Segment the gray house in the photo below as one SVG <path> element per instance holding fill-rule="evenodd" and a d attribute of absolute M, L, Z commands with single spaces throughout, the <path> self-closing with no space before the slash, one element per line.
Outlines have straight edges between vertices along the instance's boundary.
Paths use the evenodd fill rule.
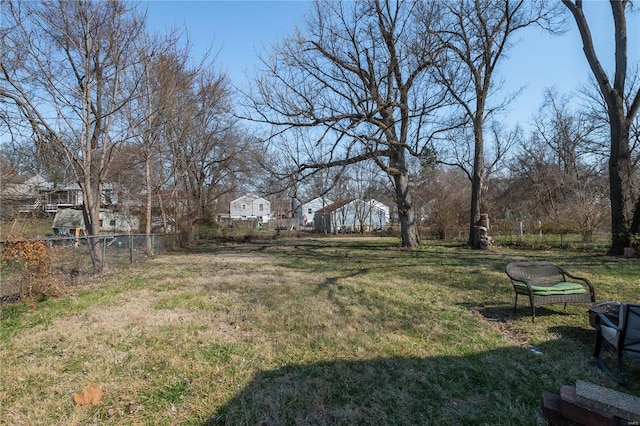
<path fill-rule="evenodd" d="M 248 194 L 246 195 L 234 200 L 230 204 L 230 219 L 241 220 L 256 219 L 259 221 L 266 223 L 269 219 L 271 214 L 270 207 L 270 202 L 265 199 L 252 194 Z"/>
<path fill-rule="evenodd" d="M 35 211 L 41 208 L 42 202 L 40 195 L 41 193 L 50 189 L 51 185 L 42 176 L 38 174 L 26 176 L 27 175 L 13 175 L 3 176 L 0 180 L 0 205 L 5 209 L 13 208 L 22 213 Z"/>
<path fill-rule="evenodd" d="M 314 220 L 315 212 L 322 209 L 327 206 L 332 204 L 334 202 L 324 197 L 317 197 L 313 199 L 302 204 L 297 205 L 294 210 L 294 218 L 300 219 L 300 225 L 307 227 L 311 227 L 314 226 Z"/>

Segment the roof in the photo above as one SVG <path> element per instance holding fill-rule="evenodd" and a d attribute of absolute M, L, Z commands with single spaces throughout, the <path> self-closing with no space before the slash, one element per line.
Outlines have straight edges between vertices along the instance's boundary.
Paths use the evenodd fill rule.
<path fill-rule="evenodd" d="M 26 175 L 22 174 L 9 174 L 7 180 L 5 180 L 9 183 L 14 184 L 41 183 L 46 182 L 44 178 L 38 174 L 30 174 Z"/>
<path fill-rule="evenodd" d="M 254 201 L 258 199 L 261 199 L 267 202 L 269 201 L 267 200 L 262 197 L 257 196 L 253 194 L 250 193 L 245 195 L 231 201 L 231 203 L 235 203 L 241 201 Z"/>
<path fill-rule="evenodd" d="M 315 212 L 317 213 L 329 213 L 339 209 L 355 200 L 354 198 L 349 198 L 351 199 L 347 199 L 339 200 L 320 209 Z"/>
<path fill-rule="evenodd" d="M 54 218 L 53 223 L 53 228 L 85 229 L 85 225 L 84 221 L 83 212 L 79 210 L 69 209 L 62 209 L 57 212 Z"/>
<path fill-rule="evenodd" d="M 301 202 L 301 205 L 307 205 L 313 203 L 322 203 L 326 205 L 329 205 L 333 203 L 334 202 L 325 197 L 315 197 L 315 198 L 308 200 L 304 202 Z"/>

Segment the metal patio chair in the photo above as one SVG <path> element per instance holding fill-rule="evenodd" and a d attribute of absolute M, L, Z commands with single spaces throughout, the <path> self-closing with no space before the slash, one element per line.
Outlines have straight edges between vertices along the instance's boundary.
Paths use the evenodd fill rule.
<path fill-rule="evenodd" d="M 608 376 L 620 384 L 624 385 L 628 384 L 624 369 L 623 360 L 624 358 L 636 360 L 640 360 L 640 304 L 622 303 L 620 307 L 618 323 L 616 325 L 610 318 L 603 314 L 598 314 L 595 319 L 596 339 L 594 357 L 599 368 L 603 370 Z M 603 347 L 603 343 L 605 343 L 613 348 L 617 355 L 618 367 L 618 374 L 613 373 L 611 369 L 605 363 L 600 354 Z"/>

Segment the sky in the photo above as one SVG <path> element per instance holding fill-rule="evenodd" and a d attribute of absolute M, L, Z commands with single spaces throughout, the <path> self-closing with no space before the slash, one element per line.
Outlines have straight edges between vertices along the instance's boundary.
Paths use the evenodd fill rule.
<path fill-rule="evenodd" d="M 177 1 L 155 0 L 142 3 L 147 9 L 147 22 L 150 30 L 163 32 L 173 27 L 184 27 L 188 33 L 196 61 L 209 48 L 217 54 L 216 63 L 220 70 L 227 72 L 235 86 L 244 87 L 248 84 L 248 78 L 259 65 L 258 54 L 268 55 L 270 46 L 293 32 L 296 27 L 304 28 L 304 18 L 310 7 L 311 2 L 300 0 L 278 1 Z M 503 91 L 505 95 L 521 90 L 520 96 L 510 105 L 508 114 L 501 120 L 508 128 L 518 123 L 527 129 L 533 114 L 541 107 L 545 90 L 554 86 L 560 93 L 575 93 L 579 85 L 588 83 L 591 72 L 583 53 L 581 40 L 573 18 L 567 14 L 569 31 L 560 36 L 548 35 L 535 28 L 525 30 L 516 36 L 517 43 L 500 65 L 497 78 L 504 82 Z M 592 32 L 596 49 L 603 65 L 611 76 L 613 70 L 613 24 L 609 2 L 605 0 L 585 0 L 584 7 Z M 627 17 L 629 63 L 640 61 L 640 12 Z"/>

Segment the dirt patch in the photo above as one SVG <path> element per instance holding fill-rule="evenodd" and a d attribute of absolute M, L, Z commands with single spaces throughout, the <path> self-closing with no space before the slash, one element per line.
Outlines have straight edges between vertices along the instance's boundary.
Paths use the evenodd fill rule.
<path fill-rule="evenodd" d="M 514 331 L 511 326 L 513 319 L 513 310 L 509 307 L 472 307 L 471 310 L 482 316 L 486 323 L 503 336 L 510 342 L 518 346 L 534 351 L 536 350 L 533 346 L 528 343 L 525 336 L 521 333 Z"/>

